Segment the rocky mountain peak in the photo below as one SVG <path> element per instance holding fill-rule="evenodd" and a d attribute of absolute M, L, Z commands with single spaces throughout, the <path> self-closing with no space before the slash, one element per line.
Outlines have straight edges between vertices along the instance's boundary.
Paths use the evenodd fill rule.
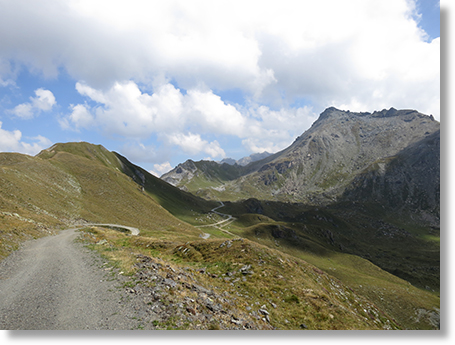
<path fill-rule="evenodd" d="M 398 116 L 414 115 L 418 115 L 420 113 L 419 112 L 415 110 L 409 109 L 398 110 L 392 107 L 393 108 L 388 109 L 384 109 L 381 111 L 376 111 L 371 114 L 372 117 L 383 118 Z"/>
<path fill-rule="evenodd" d="M 339 115 L 345 111 L 338 109 L 334 107 L 330 107 L 326 109 L 320 114 L 320 115 L 317 121 L 318 121 L 331 117 Z"/>
<path fill-rule="evenodd" d="M 398 110 L 392 107 L 389 109 L 384 109 L 380 111 L 374 111 L 373 113 L 367 112 L 352 112 L 348 110 L 341 110 L 334 107 L 329 107 L 322 112 L 319 117 L 315 124 L 319 123 L 324 120 L 331 119 L 338 119 L 344 117 L 349 117 L 356 118 L 354 117 L 375 118 L 382 118 L 401 117 L 406 116 L 410 117 L 415 116 L 427 116 L 419 113 L 418 111 L 411 109 L 406 109 Z M 429 116 L 433 120 L 435 119 L 431 116 Z"/>

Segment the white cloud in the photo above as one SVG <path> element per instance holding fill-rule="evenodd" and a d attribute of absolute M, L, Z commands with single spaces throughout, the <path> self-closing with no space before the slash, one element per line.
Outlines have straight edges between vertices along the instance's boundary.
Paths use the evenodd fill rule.
<path fill-rule="evenodd" d="M 29 139 L 35 142 L 29 143 L 22 141 L 22 133 L 18 130 L 10 131 L 2 129 L 2 123 L 0 120 L 0 152 L 17 152 L 32 155 L 34 155 L 38 153 L 42 150 L 50 146 L 52 141 L 40 135 Z"/>
<path fill-rule="evenodd" d="M 13 109 L 9 111 L 18 117 L 24 119 L 28 119 L 32 118 L 36 115 L 43 111 L 50 111 L 56 103 L 56 99 L 51 91 L 40 88 L 34 91 L 36 96 L 37 97 L 30 97 L 30 102 L 23 103 L 18 105 Z"/>
<path fill-rule="evenodd" d="M 213 158 L 219 157 L 223 158 L 226 157 L 224 150 L 220 146 L 216 140 L 211 142 L 202 139 L 199 134 L 194 134 L 190 133 L 186 134 L 180 133 L 173 134 L 167 135 L 169 143 L 179 146 L 186 153 L 194 155 L 201 152 L 208 154 Z"/>
<path fill-rule="evenodd" d="M 226 134 L 241 136 L 245 126 L 246 122 L 244 117 L 234 106 L 224 103 L 219 96 L 215 95 L 212 91 L 203 92 L 198 90 L 189 90 L 186 98 L 185 107 L 189 113 L 189 120 L 198 123 L 199 126 L 203 127 L 204 132 L 209 132 L 213 133 Z"/>
<path fill-rule="evenodd" d="M 248 122 L 244 132 L 242 143 L 245 148 L 252 152 L 262 152 L 266 151 L 273 153 L 281 150 L 288 146 L 312 124 L 317 119 L 318 115 L 314 113 L 312 108 L 307 106 L 292 108 L 282 108 L 278 110 L 273 110 L 266 106 L 254 104 L 251 104 L 247 107 L 242 107 L 240 111 L 248 116 Z"/>
<path fill-rule="evenodd" d="M 168 161 L 161 164 L 154 164 L 154 170 L 150 170 L 149 172 L 154 175 L 154 176 L 159 177 L 173 169 L 173 168 L 169 162 Z"/>
<path fill-rule="evenodd" d="M 29 119 L 33 117 L 34 116 L 32 104 L 30 103 L 25 103 L 17 105 L 14 109 L 11 110 L 11 114 L 12 113 L 18 117 L 25 119 Z"/>
<path fill-rule="evenodd" d="M 71 105 L 70 107 L 72 111 L 69 116 L 60 120 L 60 123 L 63 129 L 70 129 L 72 123 L 76 130 L 83 128 L 88 128 L 95 124 L 95 120 L 90 111 L 88 105 L 78 104 L 76 105 Z"/>
<path fill-rule="evenodd" d="M 136 163 L 136 164 L 145 162 L 150 163 L 163 162 L 169 159 L 169 152 L 168 148 L 164 147 L 157 147 L 154 145 L 145 145 L 137 141 L 129 141 L 119 150 L 122 155 L 126 157 L 131 161 Z"/>
<path fill-rule="evenodd" d="M 32 105 L 33 107 L 39 110 L 44 111 L 48 111 L 52 109 L 52 108 L 56 103 L 55 97 L 51 91 L 42 89 L 43 88 L 38 88 L 40 89 L 35 90 L 36 97 L 32 98 L 31 97 Z"/>
<path fill-rule="evenodd" d="M 126 82 L 116 82 L 108 91 L 97 90 L 84 84 L 77 83 L 76 88 L 81 95 L 87 96 L 90 100 L 98 103 L 98 105 L 92 108 L 92 114 L 88 114 L 88 109 L 85 105 L 83 116 L 74 116 L 74 110 L 70 117 L 70 121 L 77 127 L 84 127 L 85 123 L 95 121 L 109 133 L 119 134 L 131 138 L 146 137 L 155 132 L 164 131 L 181 127 L 178 115 L 182 112 L 181 105 L 182 94 L 169 83 L 158 88 L 157 92 L 151 95 L 147 93 L 142 93 L 137 84 L 131 81 Z"/>
<path fill-rule="evenodd" d="M 242 140 L 242 144 L 250 151 L 254 153 L 262 153 L 266 151 L 270 153 L 274 153 L 279 151 L 283 149 L 290 144 L 287 141 L 283 146 L 283 143 L 277 143 L 273 141 L 267 140 L 259 140 L 255 138 L 249 138 L 247 139 Z"/>
<path fill-rule="evenodd" d="M 99 104 L 94 109 L 94 114 L 97 122 L 103 124 L 107 131 L 132 137 L 143 137 L 155 132 L 181 131 L 188 127 L 195 127 L 203 133 L 212 132 L 222 134 L 235 134 L 245 126 L 245 120 L 235 107 L 224 103 L 219 96 L 215 95 L 212 91 L 202 91 L 195 89 L 189 90 L 185 96 L 171 84 L 167 83 L 157 86 L 155 92 L 151 94 L 141 91 L 137 84 L 132 81 L 116 82 L 113 87 L 104 92 L 80 83 L 75 84 L 77 91 L 82 95 L 86 96 Z M 78 105 L 76 110 L 84 110 L 84 117 L 76 116 L 73 110 L 70 120 L 76 127 L 83 127 L 84 123 L 94 118 L 87 113 L 87 106 Z"/>
<path fill-rule="evenodd" d="M 426 42 L 426 34 L 418 26 L 415 2 L 411 0 L 331 0 L 309 1 L 284 0 L 280 1 L 169 1 L 162 2 L 140 1 L 116 2 L 108 1 L 58 1 L 34 2 L 19 0 L 0 4 L 0 60 L 21 62 L 34 72 L 40 72 L 49 77 L 57 75 L 62 66 L 77 80 L 83 80 L 94 89 L 107 89 L 116 82 L 132 80 L 138 83 L 148 83 L 159 74 L 164 74 L 185 89 L 197 89 L 201 84 L 211 90 L 241 89 L 250 98 L 270 106 L 285 105 L 298 98 L 310 100 L 317 112 L 329 105 L 359 103 L 370 109 L 382 104 L 398 107 L 419 108 L 427 104 L 433 114 L 439 118 L 439 61 L 439 41 Z M 5 62 L 0 70 L 0 80 L 11 74 Z M 425 91 L 415 85 L 426 84 Z"/>

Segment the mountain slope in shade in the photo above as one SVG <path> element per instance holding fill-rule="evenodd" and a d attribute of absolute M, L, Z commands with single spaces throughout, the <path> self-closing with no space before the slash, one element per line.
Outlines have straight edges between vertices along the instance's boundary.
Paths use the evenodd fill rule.
<path fill-rule="evenodd" d="M 397 155 L 378 160 L 372 164 L 356 177 L 353 182 L 344 193 L 342 199 L 356 202 L 373 203 L 387 207 L 393 213 L 408 213 L 417 221 L 422 221 L 439 228 L 440 214 L 440 130 L 434 133 L 400 151 Z"/>

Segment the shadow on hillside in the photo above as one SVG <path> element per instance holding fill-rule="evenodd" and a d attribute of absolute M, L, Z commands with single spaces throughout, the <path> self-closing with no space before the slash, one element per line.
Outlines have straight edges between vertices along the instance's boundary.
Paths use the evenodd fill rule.
<path fill-rule="evenodd" d="M 258 239 L 290 249 L 327 257 L 340 253 L 356 255 L 409 282 L 418 287 L 439 292 L 440 282 L 440 266 L 439 227 L 414 221 L 411 217 L 400 214 L 393 214 L 383 209 L 381 205 L 347 202 L 315 207 L 297 203 L 285 203 L 273 201 L 260 201 L 256 199 L 250 199 L 240 202 L 225 202 L 224 212 L 231 214 L 239 219 L 234 224 L 250 239 Z"/>

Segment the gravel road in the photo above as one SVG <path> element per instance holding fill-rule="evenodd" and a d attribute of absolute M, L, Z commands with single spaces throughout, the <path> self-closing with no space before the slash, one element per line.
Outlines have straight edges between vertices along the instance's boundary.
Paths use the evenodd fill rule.
<path fill-rule="evenodd" d="M 34 330 L 43 329 L 47 330 L 68 329 L 74 330 L 85 329 L 135 329 L 140 327 L 139 322 L 134 316 L 134 307 L 129 302 L 129 297 L 121 286 L 121 282 L 113 278 L 101 268 L 103 261 L 94 253 L 87 249 L 81 244 L 73 241 L 77 236 L 76 229 L 62 231 L 59 235 L 47 237 L 27 242 L 24 246 L 0 263 L 0 329 L 17 330 Z"/>

